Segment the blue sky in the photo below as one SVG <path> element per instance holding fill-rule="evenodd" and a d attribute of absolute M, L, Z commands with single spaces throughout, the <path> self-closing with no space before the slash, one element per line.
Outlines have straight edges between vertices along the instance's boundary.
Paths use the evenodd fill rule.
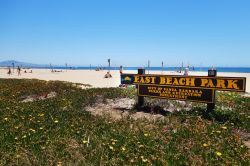
<path fill-rule="evenodd" d="M 235 0 L 0 0 L 0 61 L 13 59 L 21 61 L 46 64 L 50 63 L 54 64 L 97 65 L 103 65 L 107 64 L 107 59 L 111 57 L 111 62 L 113 66 L 146 66 L 148 60 L 150 60 L 152 66 L 160 66 L 162 60 L 168 66 L 178 66 L 182 63 L 198 66 L 250 66 L 250 0 Z"/>

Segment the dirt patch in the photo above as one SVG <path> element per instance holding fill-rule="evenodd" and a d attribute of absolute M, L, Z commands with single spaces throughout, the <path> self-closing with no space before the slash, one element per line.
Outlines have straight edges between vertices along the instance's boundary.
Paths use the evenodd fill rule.
<path fill-rule="evenodd" d="M 123 118 L 127 118 L 129 115 L 129 110 L 130 110 L 134 107 L 135 101 L 135 100 L 127 98 L 121 98 L 123 99 L 118 99 L 112 100 L 108 99 L 106 103 L 101 103 L 99 102 L 91 106 L 86 107 L 85 109 L 93 115 L 98 116 L 108 116 L 113 119 L 115 120 L 119 120 Z"/>
<path fill-rule="evenodd" d="M 245 145 L 246 146 L 248 147 L 250 153 L 250 133 L 247 132 L 242 130 L 236 129 L 234 129 L 233 132 L 234 133 L 238 135 L 239 135 L 242 140 L 242 141 Z"/>
<path fill-rule="evenodd" d="M 55 92 L 52 92 L 48 93 L 40 95 L 36 95 L 24 96 L 20 97 L 21 102 L 25 103 L 28 102 L 32 102 L 36 101 L 43 100 L 56 97 L 57 95 L 57 93 Z"/>
<path fill-rule="evenodd" d="M 109 117 L 114 120 L 120 120 L 124 118 L 136 120 L 139 119 L 145 119 L 151 121 L 155 121 L 160 119 L 164 119 L 164 116 L 159 114 L 154 115 L 154 114 L 142 112 L 134 112 L 133 110 L 135 106 L 136 102 L 135 99 L 125 98 L 119 98 L 121 99 L 116 99 L 112 100 L 108 99 L 105 103 L 97 103 L 92 106 L 89 106 L 85 108 L 85 109 L 93 115 L 96 116 L 104 116 Z"/>

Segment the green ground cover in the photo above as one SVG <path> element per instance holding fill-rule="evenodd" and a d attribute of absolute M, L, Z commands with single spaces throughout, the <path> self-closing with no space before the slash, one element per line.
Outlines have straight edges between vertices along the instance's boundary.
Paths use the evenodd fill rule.
<path fill-rule="evenodd" d="M 192 110 L 166 114 L 164 120 L 152 122 L 145 120 L 139 120 L 123 119 L 118 122 L 106 117 L 96 117 L 85 111 L 85 107 L 96 103 L 98 98 L 102 97 L 104 103 L 106 99 L 122 98 L 127 97 L 132 98 L 136 98 L 136 91 L 133 89 L 107 88 L 99 89 L 80 89 L 74 84 L 62 82 L 50 82 L 33 80 L 0 79 L 0 165 L 120 165 L 250 165 L 249 149 L 244 145 L 242 136 L 238 133 L 250 134 L 250 98 L 233 93 L 218 93 L 217 98 L 217 104 L 215 112 L 211 114 L 204 114 L 206 108 L 204 104 L 200 104 L 192 103 Z M 161 105 L 155 104 L 166 100 L 147 99 L 146 106 L 154 110 L 161 110 Z M 55 92 L 57 96 L 30 102 L 21 102 L 28 97 L 47 96 L 50 92 Z M 137 111 L 132 108 L 131 113 Z M 178 104 L 174 100 L 172 104 Z"/>

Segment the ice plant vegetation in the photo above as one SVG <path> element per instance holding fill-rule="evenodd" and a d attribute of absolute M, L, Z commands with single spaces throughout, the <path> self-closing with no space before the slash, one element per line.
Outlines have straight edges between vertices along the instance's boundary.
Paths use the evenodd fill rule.
<path fill-rule="evenodd" d="M 50 82 L 35 80 L 0 79 L 0 165 L 108 165 L 213 165 L 250 165 L 249 150 L 245 142 L 250 140 L 243 136 L 250 133 L 250 98 L 232 93 L 218 93 L 215 113 L 209 114 L 204 114 L 206 107 L 202 104 L 163 100 L 146 98 L 145 107 L 141 110 L 140 114 L 144 111 L 147 117 L 164 114 L 162 118 L 154 120 L 126 118 L 115 120 L 107 116 L 95 116 L 86 111 L 86 107 L 92 106 L 100 102 L 105 104 L 107 99 L 128 98 L 136 99 L 136 91 L 132 88 L 123 89 L 119 88 L 98 88 L 82 89 L 76 84 L 61 82 Z M 136 114 L 136 106 L 130 110 L 117 110 L 128 112 L 131 118 Z M 43 97 L 41 101 L 41 96 L 47 96 L 53 92 L 54 96 L 49 98 Z M 165 108 L 174 108 L 172 113 L 167 112 Z"/>

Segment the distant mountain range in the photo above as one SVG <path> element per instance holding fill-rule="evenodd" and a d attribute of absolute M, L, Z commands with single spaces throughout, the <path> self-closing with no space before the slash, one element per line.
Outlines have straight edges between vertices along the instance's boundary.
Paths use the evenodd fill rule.
<path fill-rule="evenodd" d="M 8 61 L 4 61 L 0 62 L 0 67 L 8 67 L 8 66 L 12 67 L 14 63 L 15 68 L 16 67 L 18 66 L 23 67 L 37 67 L 35 68 L 43 67 L 49 67 L 49 65 L 43 64 L 35 64 L 24 62 L 17 61 L 13 60 L 6 60 Z"/>

